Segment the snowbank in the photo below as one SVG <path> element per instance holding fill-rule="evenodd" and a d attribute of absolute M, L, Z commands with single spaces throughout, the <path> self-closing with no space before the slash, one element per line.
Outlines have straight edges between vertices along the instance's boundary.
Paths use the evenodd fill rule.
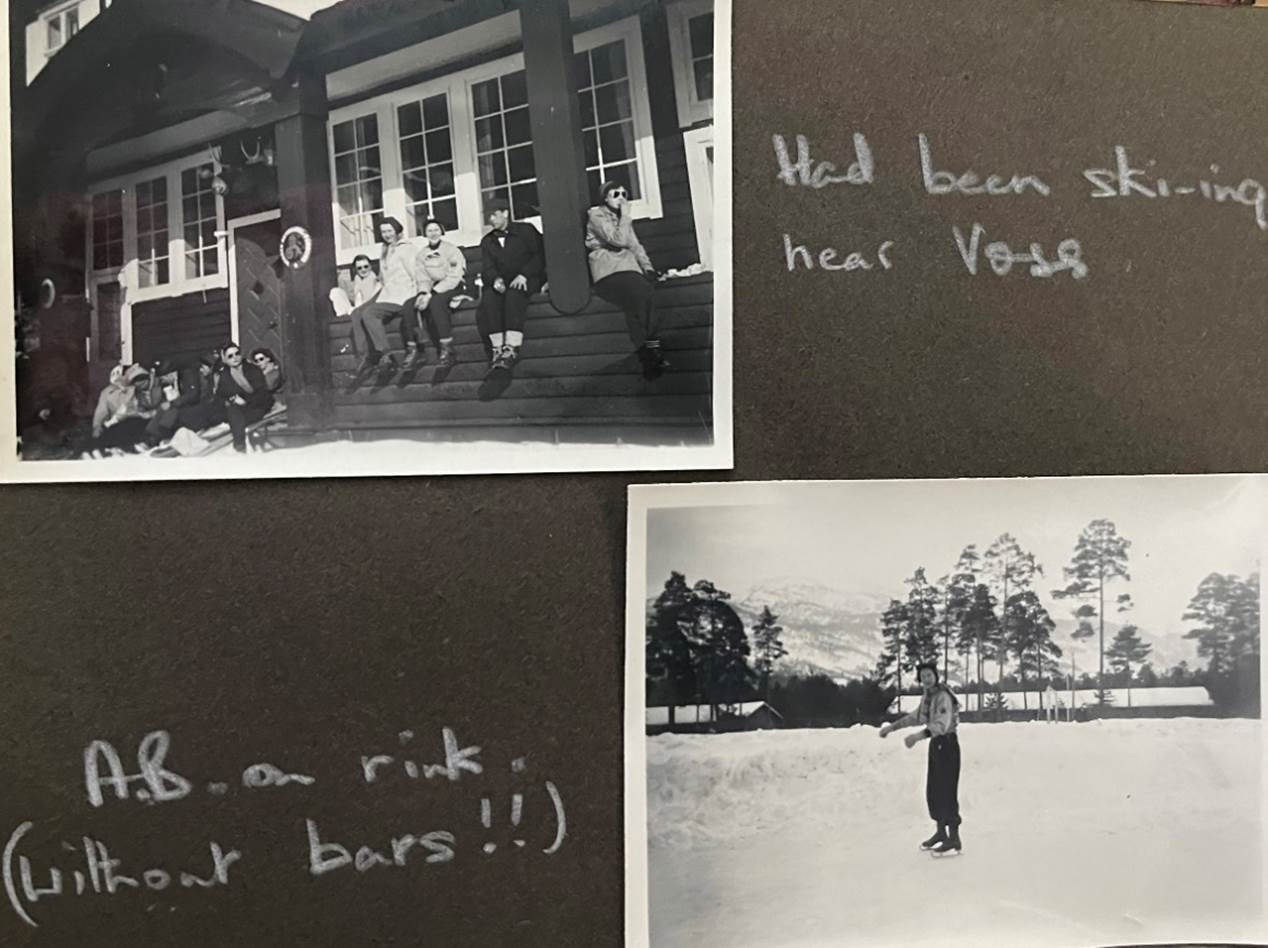
<path fill-rule="evenodd" d="M 928 943 L 1071 945 L 1194 940 L 1266 940 L 1262 917 L 1260 731 L 1259 721 L 1179 718 L 1106 720 L 1082 724 L 1035 723 L 962 725 L 961 799 L 965 856 L 936 861 L 916 848 L 931 829 L 924 806 L 925 745 L 905 749 L 901 732 L 881 741 L 875 728 L 743 732 L 719 735 L 663 735 L 648 739 L 648 829 L 652 945 L 703 946 Z"/>

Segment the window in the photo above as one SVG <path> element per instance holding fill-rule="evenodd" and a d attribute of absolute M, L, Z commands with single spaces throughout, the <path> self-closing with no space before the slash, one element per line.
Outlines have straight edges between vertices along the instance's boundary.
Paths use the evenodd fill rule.
<path fill-rule="evenodd" d="M 683 133 L 692 206 L 700 262 L 707 270 L 712 268 L 715 155 L 713 126 L 707 125 Z"/>
<path fill-rule="evenodd" d="M 480 182 L 482 215 L 490 200 L 500 197 L 510 202 L 512 217 L 518 220 L 539 215 L 535 163 L 533 151 L 525 71 L 521 69 L 474 85 L 471 92 L 475 143 Z"/>
<path fill-rule="evenodd" d="M 184 228 L 185 260 L 185 278 L 190 280 L 218 273 L 218 261 L 219 244 L 216 234 L 218 217 L 215 193 L 212 184 L 216 172 L 212 163 L 205 163 L 195 168 L 186 169 L 181 173 L 182 217 Z"/>
<path fill-rule="evenodd" d="M 629 188 L 631 202 L 641 197 L 636 149 L 632 97 L 624 44 L 619 40 L 577 54 L 575 66 L 579 90 L 589 194 L 597 195 L 601 182 L 618 179 Z"/>
<path fill-rule="evenodd" d="M 93 195 L 92 200 L 92 266 L 94 270 L 109 270 L 122 267 L 124 260 L 123 213 L 123 189 L 114 189 Z"/>
<path fill-rule="evenodd" d="M 681 127 L 689 127 L 711 119 L 714 93 L 714 23 L 713 0 L 677 0 L 667 6 L 671 45 L 671 54 L 674 66 L 675 90 Z"/>
<path fill-rule="evenodd" d="M 486 229 L 485 207 L 493 197 L 507 199 L 517 220 L 540 218 L 540 199 L 523 55 L 515 54 L 333 110 L 330 117 L 329 147 L 334 171 L 333 215 L 338 235 L 338 262 L 345 266 L 357 252 L 376 253 L 375 219 L 387 214 L 404 220 L 407 232 L 414 236 L 429 215 L 444 223 L 455 243 L 476 244 Z M 662 210 L 639 18 L 633 17 L 575 36 L 574 44 L 589 190 L 593 192 L 604 177 L 622 179 L 636 197 L 631 207 L 637 218 L 660 217 Z"/>
<path fill-rule="evenodd" d="M 458 229 L 458 220 L 453 148 L 447 94 L 441 93 L 399 106 L 397 110 L 403 188 L 405 193 L 409 233 L 420 235 L 428 218 L 435 218 L 447 229 Z"/>
<path fill-rule="evenodd" d="M 377 242 L 376 223 L 384 214 L 383 172 L 379 143 L 379 128 L 377 114 L 369 114 L 332 126 L 336 195 L 339 212 L 337 229 L 340 248 L 356 248 Z"/>
<path fill-rule="evenodd" d="M 85 200 L 89 218 L 85 248 L 91 262 L 90 285 L 117 280 L 127 308 L 135 302 L 227 285 L 220 234 L 224 226 L 223 200 L 214 192 L 214 181 L 221 168 L 203 152 L 126 177 L 102 182 L 91 188 Z M 127 347 L 126 318 L 122 336 Z"/>
<path fill-rule="evenodd" d="M 167 284 L 170 280 L 170 254 L 166 178 L 158 178 L 141 182 L 136 187 L 136 216 L 135 221 L 138 269 L 138 286 L 144 288 Z"/>
<path fill-rule="evenodd" d="M 45 49 L 48 54 L 56 52 L 72 37 L 79 31 L 79 12 L 77 3 L 69 8 L 63 8 L 44 15 L 43 19 L 45 24 Z"/>

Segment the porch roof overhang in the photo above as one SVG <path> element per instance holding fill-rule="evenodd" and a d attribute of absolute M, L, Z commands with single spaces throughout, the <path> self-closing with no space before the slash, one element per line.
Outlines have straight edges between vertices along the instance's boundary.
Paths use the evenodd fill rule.
<path fill-rule="evenodd" d="M 33 83 L 13 96 L 13 149 L 15 173 L 22 168 L 32 179 L 23 183 L 34 187 L 84 176 L 87 156 L 97 149 L 224 111 L 243 113 L 272 111 L 289 90 L 289 75 L 307 21 L 256 0 L 115 0 L 42 69 Z M 181 51 L 213 50 L 224 67 L 217 74 L 182 60 Z M 127 89 L 131 98 L 109 101 L 121 89 Z"/>

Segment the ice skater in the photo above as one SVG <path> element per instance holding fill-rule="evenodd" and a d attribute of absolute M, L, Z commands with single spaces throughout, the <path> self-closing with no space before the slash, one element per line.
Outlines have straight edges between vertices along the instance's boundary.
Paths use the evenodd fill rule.
<path fill-rule="evenodd" d="M 936 825 L 936 832 L 919 846 L 936 856 L 957 855 L 962 851 L 959 831 L 958 782 L 960 767 L 960 751 L 956 732 L 958 725 L 958 701 L 950 688 L 939 682 L 936 664 L 920 664 L 916 669 L 924 693 L 915 711 L 879 728 L 879 736 L 884 738 L 893 731 L 920 724 L 922 729 L 904 738 L 907 748 L 931 737 L 927 767 L 926 796 L 929 813 Z"/>

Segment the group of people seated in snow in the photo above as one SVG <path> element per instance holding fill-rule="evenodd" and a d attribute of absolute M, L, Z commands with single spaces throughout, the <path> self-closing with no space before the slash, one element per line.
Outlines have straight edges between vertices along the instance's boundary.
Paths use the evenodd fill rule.
<path fill-rule="evenodd" d="M 247 428 L 271 412 L 285 383 L 281 365 L 272 350 L 257 347 L 248 361 L 238 343 L 230 342 L 214 351 L 187 358 L 166 360 L 150 367 L 139 364 L 115 366 L 98 398 L 92 420 L 92 435 L 78 447 L 79 456 L 94 457 L 142 453 L 172 442 L 183 428 L 197 435 L 227 424 L 235 451 L 246 452 Z"/>
<path fill-rule="evenodd" d="M 382 242 L 377 271 L 367 255 L 356 256 L 351 277 L 341 288 L 350 306 L 354 340 L 362 356 L 352 385 L 385 371 L 411 371 L 428 362 L 423 330 L 434 348 L 437 365 L 446 369 L 456 364 L 451 310 L 468 292 L 466 260 L 460 247 L 445 239 L 445 226 L 434 219 L 425 221 L 420 238 L 406 239 L 402 222 L 389 215 L 378 226 Z M 601 185 L 598 203 L 587 212 L 585 240 L 594 293 L 622 310 L 646 379 L 658 378 L 669 365 L 662 353 L 654 296 L 657 274 L 634 230 L 628 187 L 616 180 Z M 512 221 L 508 202 L 499 198 L 485 204 L 491 229 L 481 241 L 477 325 L 485 346 L 489 373 L 509 372 L 520 359 L 529 300 L 547 284 L 542 236 L 531 223 Z M 398 322 L 404 349 L 399 363 L 386 334 L 388 325 Z"/>

